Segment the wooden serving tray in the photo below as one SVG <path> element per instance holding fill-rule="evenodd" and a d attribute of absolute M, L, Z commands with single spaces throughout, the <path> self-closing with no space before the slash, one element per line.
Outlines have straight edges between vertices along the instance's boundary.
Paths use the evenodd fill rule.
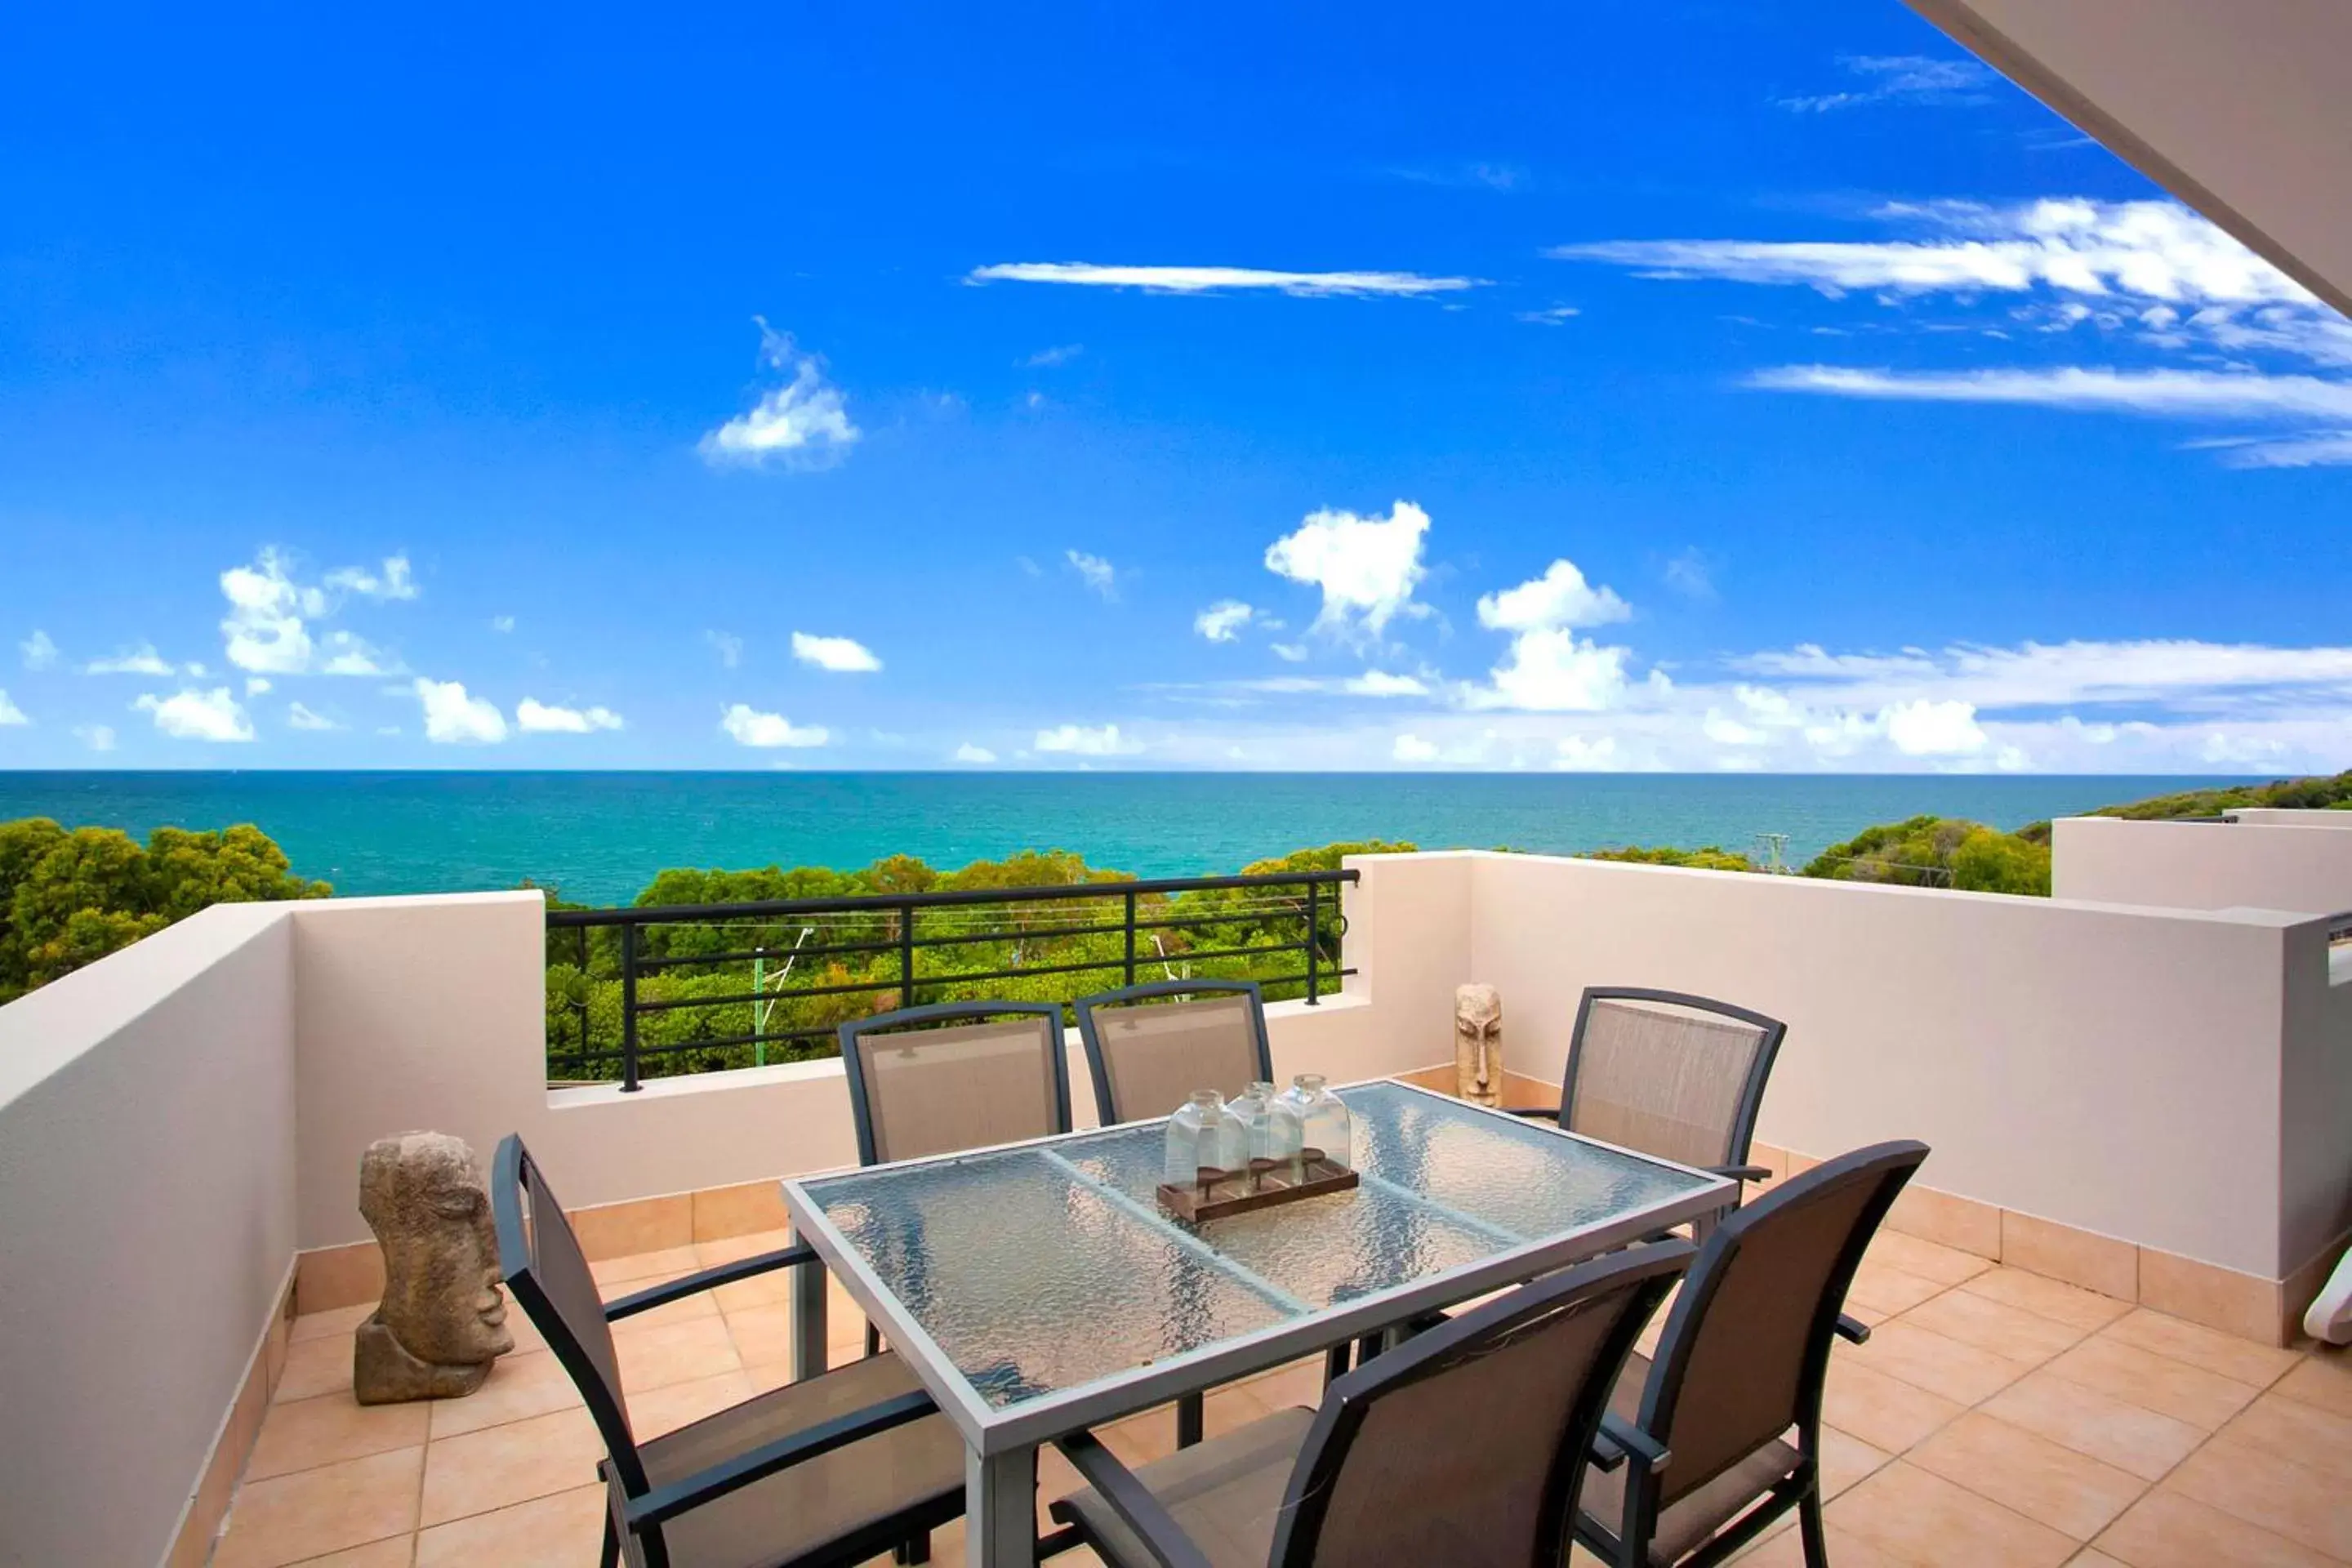
<path fill-rule="evenodd" d="M 1156 1190 L 1160 1206 L 1176 1216 L 1197 1223 L 1357 1188 L 1359 1173 L 1325 1159 L 1319 1151 L 1309 1151 L 1304 1180 L 1292 1181 L 1287 1162 L 1258 1161 L 1249 1169 L 1221 1171 L 1203 1168 L 1200 1181 L 1181 1187 L 1162 1184 Z"/>

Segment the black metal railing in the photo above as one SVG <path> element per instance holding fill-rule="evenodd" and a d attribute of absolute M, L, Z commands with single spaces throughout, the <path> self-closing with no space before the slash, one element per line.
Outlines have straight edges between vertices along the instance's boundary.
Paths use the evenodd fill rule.
<path fill-rule="evenodd" d="M 1342 963 L 1340 888 L 1358 879 L 1355 870 L 1314 871 L 683 906 L 551 910 L 547 916 L 548 1068 L 551 1081 L 612 1081 L 634 1091 L 645 1079 L 834 1056 L 839 1023 L 918 1003 L 997 999 L 1068 1002 L 1087 993 L 1154 979 L 1255 979 L 1270 1001 L 1297 997 L 1313 1005 L 1355 971 Z"/>

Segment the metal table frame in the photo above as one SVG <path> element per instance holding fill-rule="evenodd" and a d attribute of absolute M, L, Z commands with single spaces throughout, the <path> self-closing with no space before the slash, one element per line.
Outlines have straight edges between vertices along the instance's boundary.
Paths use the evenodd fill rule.
<path fill-rule="evenodd" d="M 1489 1116 L 1517 1131 L 1570 1139 L 1692 1176 L 1702 1184 L 1687 1193 L 1622 1212 L 1609 1220 L 1516 1245 L 1479 1260 L 1110 1376 L 1030 1399 L 1010 1409 L 992 1409 L 826 1216 L 798 1178 L 781 1184 L 795 1236 L 808 1242 L 957 1427 L 967 1447 L 967 1562 L 971 1568 L 1006 1568 L 1034 1563 L 1036 1449 L 1055 1437 L 1106 1423 L 1271 1369 L 1463 1300 L 1559 1269 L 1720 1208 L 1737 1194 L 1736 1184 L 1709 1173 L 1496 1111 L 1400 1080 L 1373 1079 Z M 793 1270 L 793 1374 L 796 1380 L 822 1373 L 826 1366 L 825 1279 L 816 1269 Z M 1096 1129 L 808 1178 L 810 1184 L 1090 1139 L 1112 1129 Z M 1093 1179 L 1080 1176 L 1129 1210 L 1193 1240 L 1150 1206 Z M 1498 1228 L 1398 1189 L 1475 1228 L 1499 1234 Z"/>

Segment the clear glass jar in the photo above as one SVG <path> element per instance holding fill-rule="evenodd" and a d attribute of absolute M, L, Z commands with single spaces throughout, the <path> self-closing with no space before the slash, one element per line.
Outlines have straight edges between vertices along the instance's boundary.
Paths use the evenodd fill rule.
<path fill-rule="evenodd" d="M 1269 1119 L 1277 1090 L 1271 1082 L 1250 1083 L 1239 1097 L 1227 1102 L 1227 1107 L 1242 1122 L 1246 1156 L 1253 1161 L 1269 1157 Z"/>
<path fill-rule="evenodd" d="M 1297 1127 L 1298 1152 L 1295 1157 L 1302 1164 L 1317 1156 L 1341 1169 L 1352 1169 L 1352 1119 L 1345 1104 L 1327 1088 L 1324 1075 L 1305 1073 L 1297 1076 L 1276 1103 L 1277 1112 Z"/>
<path fill-rule="evenodd" d="M 1165 1133 L 1163 1182 L 1173 1186 L 1192 1186 L 1200 1182 L 1202 1170 L 1229 1171 L 1247 1165 L 1246 1137 L 1242 1121 L 1225 1104 L 1218 1090 L 1199 1090 L 1170 1118 Z"/>

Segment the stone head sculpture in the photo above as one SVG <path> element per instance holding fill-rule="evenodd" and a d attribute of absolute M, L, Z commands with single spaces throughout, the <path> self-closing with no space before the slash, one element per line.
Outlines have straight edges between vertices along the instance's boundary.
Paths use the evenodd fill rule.
<path fill-rule="evenodd" d="M 1501 1014 L 1499 994 L 1493 985 L 1473 984 L 1456 987 L 1456 1016 L 1457 1093 L 1465 1100 L 1490 1107 L 1498 1104 L 1504 1074 L 1500 1030 Z"/>
<path fill-rule="evenodd" d="M 386 1279 L 382 1303 L 354 1336 L 354 1391 L 362 1405 L 469 1394 L 488 1377 L 493 1360 L 515 1348 L 500 1284 L 488 1194 L 468 1145 L 452 1135 L 414 1131 L 372 1143 L 362 1158 L 359 1206 L 383 1251 Z"/>

